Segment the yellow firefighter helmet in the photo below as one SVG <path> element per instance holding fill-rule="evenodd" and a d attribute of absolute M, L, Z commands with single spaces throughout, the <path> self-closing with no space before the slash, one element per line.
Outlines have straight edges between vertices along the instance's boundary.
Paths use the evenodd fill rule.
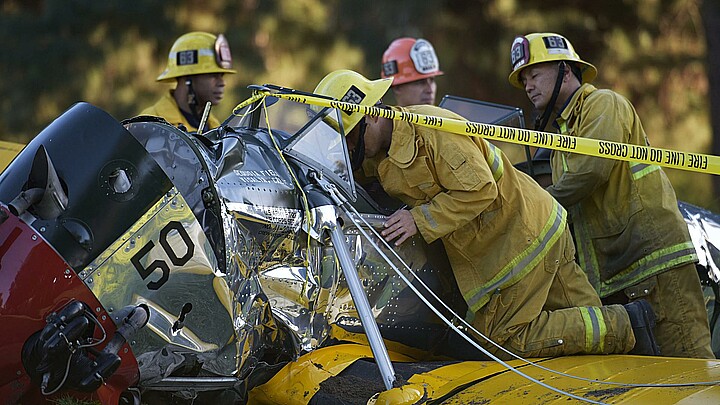
<path fill-rule="evenodd" d="M 527 67 L 541 63 L 555 61 L 567 61 L 575 63 L 580 69 L 582 76 L 582 83 L 590 82 L 597 76 L 597 69 L 591 64 L 582 60 L 575 51 L 571 43 L 564 37 L 558 34 L 552 33 L 534 33 L 523 36 L 517 36 L 513 42 L 511 49 L 511 55 L 512 71 L 509 76 L 508 81 L 516 88 L 525 89 L 519 77 L 521 71 Z"/>
<path fill-rule="evenodd" d="M 314 93 L 331 97 L 341 101 L 367 106 L 373 106 L 380 100 L 392 84 L 392 78 L 373 80 L 369 80 L 360 74 L 351 70 L 347 70 L 343 69 L 334 71 L 325 76 L 315 88 Z M 350 113 L 342 112 L 342 123 L 346 135 L 358 124 L 364 115 L 359 112 Z"/>
<path fill-rule="evenodd" d="M 176 40 L 170 51 L 166 69 L 157 77 L 157 81 L 166 82 L 179 77 L 201 74 L 214 73 L 237 73 L 232 68 L 232 58 L 228 42 L 222 33 L 217 36 L 204 32 L 192 32 L 183 35 Z"/>

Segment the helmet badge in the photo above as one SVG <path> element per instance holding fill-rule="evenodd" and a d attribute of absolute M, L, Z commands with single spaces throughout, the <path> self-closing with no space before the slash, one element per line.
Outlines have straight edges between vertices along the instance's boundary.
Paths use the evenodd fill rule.
<path fill-rule="evenodd" d="M 410 50 L 410 56 L 417 71 L 421 74 L 428 74 L 436 72 L 439 70 L 439 63 L 434 49 L 430 43 L 423 39 L 418 39 L 413 45 Z"/>
<path fill-rule="evenodd" d="M 530 59 L 529 40 L 524 36 L 517 36 L 512 44 L 511 53 L 511 63 L 513 70 L 517 70 L 519 67 L 524 65 L 528 63 Z"/>
<path fill-rule="evenodd" d="M 223 34 L 219 34 L 216 39 L 214 47 L 215 51 L 216 62 L 221 68 L 228 69 L 232 68 L 232 58 L 230 49 L 229 44 L 226 38 Z"/>

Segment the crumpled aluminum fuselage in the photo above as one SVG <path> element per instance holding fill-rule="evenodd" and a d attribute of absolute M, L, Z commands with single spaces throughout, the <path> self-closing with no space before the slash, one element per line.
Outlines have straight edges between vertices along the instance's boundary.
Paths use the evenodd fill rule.
<path fill-rule="evenodd" d="M 221 128 L 210 134 L 211 142 L 155 120 L 134 119 L 121 125 L 104 112 L 86 103 L 76 104 L 36 137 L 0 177 L 0 201 L 7 204 L 25 188 L 35 152 L 43 145 L 67 192 L 68 204 L 58 217 L 50 219 L 29 213 L 23 218 L 68 264 L 109 315 L 129 305 L 145 304 L 150 310 L 150 321 L 129 342 L 138 364 L 138 386 L 144 389 L 202 390 L 214 386 L 242 386 L 251 373 L 257 383 L 269 379 L 278 366 L 318 347 L 342 340 L 363 342 L 365 336 L 328 234 L 302 226 L 328 204 L 307 202 L 308 172 L 317 171 L 317 161 L 307 165 L 297 159 L 283 160 L 275 143 L 292 135 L 267 129 Z M 447 349 L 437 343 L 447 334 L 447 327 L 435 319 L 359 232 L 346 213 L 329 207 L 344 225 L 342 229 L 381 334 L 392 345 L 435 355 Z M 442 249 L 430 249 L 417 237 L 398 251 L 413 268 L 410 278 L 419 277 L 465 312 Z M 371 225 L 380 226 L 384 217 L 367 194 L 360 190 L 361 216 Z M 178 383 L 174 389 L 172 378 L 191 370 L 191 377 L 206 376 L 204 384 Z"/>

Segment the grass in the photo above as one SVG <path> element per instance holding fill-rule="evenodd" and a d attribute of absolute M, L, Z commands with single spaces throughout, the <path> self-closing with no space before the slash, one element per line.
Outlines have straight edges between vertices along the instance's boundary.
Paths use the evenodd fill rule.
<path fill-rule="evenodd" d="M 100 401 L 90 400 L 85 400 L 73 398 L 69 396 L 64 396 L 52 401 L 58 405 L 101 405 Z"/>

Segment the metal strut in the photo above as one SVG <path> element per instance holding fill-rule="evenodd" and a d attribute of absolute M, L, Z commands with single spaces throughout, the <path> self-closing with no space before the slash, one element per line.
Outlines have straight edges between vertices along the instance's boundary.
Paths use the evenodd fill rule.
<path fill-rule="evenodd" d="M 396 380 L 394 369 L 377 324 L 373 315 L 366 295 L 363 289 L 356 269 L 351 257 L 342 229 L 338 226 L 337 221 L 333 221 L 328 227 L 330 232 L 331 240 L 335 249 L 342 271 L 347 281 L 351 296 L 356 307 L 364 330 L 366 334 L 374 357 L 379 369 L 386 390 L 392 389 Z M 334 185 L 319 176 L 314 176 L 317 182 L 340 208 L 346 201 L 338 192 Z"/>

